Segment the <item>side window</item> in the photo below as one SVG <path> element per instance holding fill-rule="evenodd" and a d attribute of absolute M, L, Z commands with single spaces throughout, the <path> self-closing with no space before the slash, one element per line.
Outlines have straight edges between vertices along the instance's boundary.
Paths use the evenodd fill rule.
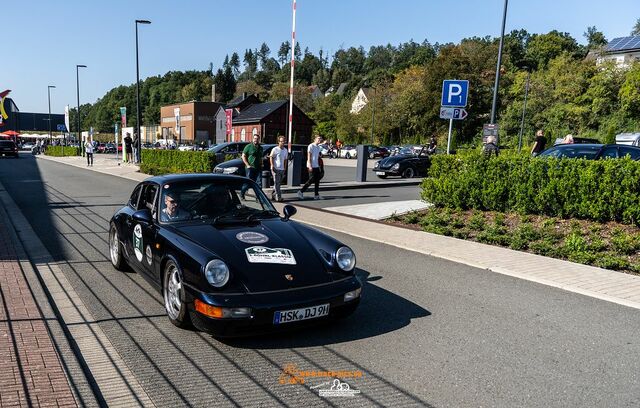
<path fill-rule="evenodd" d="M 602 159 L 611 158 L 617 158 L 618 156 L 618 151 L 617 147 L 613 146 L 612 146 L 605 148 L 602 153 L 601 156 Z"/>
<path fill-rule="evenodd" d="M 632 160 L 640 160 L 640 149 L 636 148 L 626 147 L 621 146 L 620 145 L 619 150 L 620 157 L 624 157 L 628 155 L 629 155 Z"/>
<path fill-rule="evenodd" d="M 138 208 L 138 202 L 141 190 L 142 190 L 142 185 L 138 185 L 134 190 L 132 194 L 128 203 L 128 204 L 131 208 L 136 209 Z"/>
<path fill-rule="evenodd" d="M 155 202 L 156 194 L 158 189 L 157 185 L 153 184 L 149 184 L 145 186 L 142 199 L 140 203 L 139 209 L 147 208 L 153 212 L 151 213 L 155 213 Z"/>

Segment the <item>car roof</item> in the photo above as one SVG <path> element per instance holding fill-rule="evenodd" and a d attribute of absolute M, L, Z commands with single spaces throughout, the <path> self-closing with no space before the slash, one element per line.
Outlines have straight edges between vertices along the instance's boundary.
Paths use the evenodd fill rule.
<path fill-rule="evenodd" d="M 167 183 L 173 183 L 178 182 L 195 180 L 202 181 L 231 181 L 241 179 L 247 179 L 244 177 L 232 175 L 227 175 L 207 173 L 188 173 L 186 174 L 171 174 L 151 177 L 144 180 L 144 182 L 153 182 L 161 185 Z"/>
<path fill-rule="evenodd" d="M 571 144 L 561 144 L 550 147 L 550 149 L 553 148 L 558 148 L 562 149 L 567 148 L 574 148 L 578 147 L 583 148 L 590 147 L 599 148 L 605 146 L 616 146 L 614 145 L 609 145 L 590 143 L 575 143 Z"/>

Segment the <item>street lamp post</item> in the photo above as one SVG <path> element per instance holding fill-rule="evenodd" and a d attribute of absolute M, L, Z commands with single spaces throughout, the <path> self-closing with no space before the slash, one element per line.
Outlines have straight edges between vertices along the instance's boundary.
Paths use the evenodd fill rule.
<path fill-rule="evenodd" d="M 521 123 L 518 142 L 518 152 L 522 151 L 521 150 L 522 144 L 523 131 L 526 111 L 527 98 L 530 82 L 530 72 L 527 67 L 523 67 L 528 70 L 527 71 L 527 75 L 525 89 L 524 101 L 523 106 L 523 110 L 521 119 Z"/>
<path fill-rule="evenodd" d="M 499 89 L 500 73 L 502 54 L 504 35 L 505 30 L 508 0 L 504 0 L 504 5 L 502 25 L 501 35 L 499 44 L 498 61 L 497 60 L 496 75 L 494 89 L 492 106 L 491 115 L 491 124 L 495 124 L 496 118 L 496 112 L 498 91 Z"/>
<path fill-rule="evenodd" d="M 81 154 L 84 158 L 85 152 L 81 142 L 81 122 L 80 115 L 79 92 L 79 68 L 85 68 L 88 66 L 84 65 L 76 65 L 77 87 L 77 134 L 78 144 L 80 147 Z"/>
<path fill-rule="evenodd" d="M 56 86 L 50 85 L 48 85 L 48 112 L 49 132 L 49 144 L 51 144 L 52 135 L 51 122 L 51 116 L 50 97 L 50 89 L 52 88 L 56 88 Z"/>
<path fill-rule="evenodd" d="M 151 21 L 147 20 L 135 20 L 136 46 L 136 97 L 137 101 L 136 124 L 137 138 L 136 149 L 137 151 L 134 160 L 139 163 L 141 154 L 141 146 L 140 123 L 140 100 L 139 77 L 139 65 L 138 42 L 138 24 L 151 24 Z"/>
<path fill-rule="evenodd" d="M 372 116 L 371 135 L 371 145 L 374 145 L 374 130 L 375 110 L 375 98 L 376 88 L 372 87 L 372 88 L 374 92 L 374 98 L 372 98 Z"/>

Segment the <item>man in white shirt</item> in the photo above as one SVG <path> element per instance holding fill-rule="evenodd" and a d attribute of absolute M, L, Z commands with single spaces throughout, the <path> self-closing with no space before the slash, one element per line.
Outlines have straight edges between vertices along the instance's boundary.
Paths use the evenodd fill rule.
<path fill-rule="evenodd" d="M 273 175 L 274 183 L 274 190 L 272 193 L 272 200 L 282 202 L 281 186 L 281 182 L 284 176 L 287 165 L 288 153 L 287 149 L 284 146 L 285 140 L 284 136 L 278 136 L 278 146 L 274 147 L 271 152 L 270 157 L 271 170 Z"/>
<path fill-rule="evenodd" d="M 319 194 L 319 182 L 322 177 L 321 158 L 320 159 L 321 150 L 319 145 L 323 142 L 322 136 L 316 134 L 314 142 L 309 145 L 307 151 L 307 166 L 309 173 L 309 179 L 297 193 L 299 199 L 304 200 L 303 192 L 314 182 L 314 199 L 318 200 L 323 198 Z"/>
<path fill-rule="evenodd" d="M 93 166 L 93 160 L 94 146 L 91 141 L 86 141 L 85 144 L 85 149 L 87 160 L 87 166 Z"/>

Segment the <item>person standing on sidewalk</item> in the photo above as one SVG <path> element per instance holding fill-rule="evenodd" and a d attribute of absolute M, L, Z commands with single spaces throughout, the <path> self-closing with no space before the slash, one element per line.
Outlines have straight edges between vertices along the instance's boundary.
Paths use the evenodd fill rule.
<path fill-rule="evenodd" d="M 94 148 L 93 143 L 87 140 L 85 143 L 85 150 L 87 161 L 87 166 L 93 166 L 93 158 Z"/>
<path fill-rule="evenodd" d="M 134 137 L 132 141 L 132 142 L 133 162 L 136 163 L 138 162 L 138 137 L 137 133 L 134 133 Z"/>
<path fill-rule="evenodd" d="M 125 160 L 126 162 L 131 163 L 132 149 L 132 139 L 130 135 L 130 133 L 126 133 L 126 135 L 123 141 L 124 141 L 126 153 Z"/>
<path fill-rule="evenodd" d="M 274 182 L 274 190 L 272 193 L 272 200 L 283 202 L 281 191 L 281 182 L 284 176 L 287 167 L 288 151 L 284 146 L 285 142 L 284 136 L 278 136 L 278 145 L 272 149 L 270 156 L 271 171 L 272 171 Z"/>
<path fill-rule="evenodd" d="M 246 177 L 256 182 L 260 187 L 261 181 L 261 173 L 262 167 L 263 149 L 260 143 L 260 137 L 258 134 L 254 134 L 252 143 L 247 145 L 243 150 L 242 159 L 245 165 L 245 169 Z M 241 190 L 241 196 L 244 200 L 245 193 L 248 189 L 250 185 L 244 184 Z"/>
<path fill-rule="evenodd" d="M 297 195 L 300 200 L 304 200 L 304 193 L 309 186 L 314 182 L 314 199 L 318 200 L 323 198 L 319 194 L 319 184 L 320 180 L 323 176 L 320 160 L 320 156 L 321 150 L 319 145 L 322 143 L 323 139 L 321 135 L 316 135 L 313 143 L 310 144 L 307 149 L 308 155 L 307 166 L 309 173 L 309 178 L 302 188 L 298 191 Z"/>

